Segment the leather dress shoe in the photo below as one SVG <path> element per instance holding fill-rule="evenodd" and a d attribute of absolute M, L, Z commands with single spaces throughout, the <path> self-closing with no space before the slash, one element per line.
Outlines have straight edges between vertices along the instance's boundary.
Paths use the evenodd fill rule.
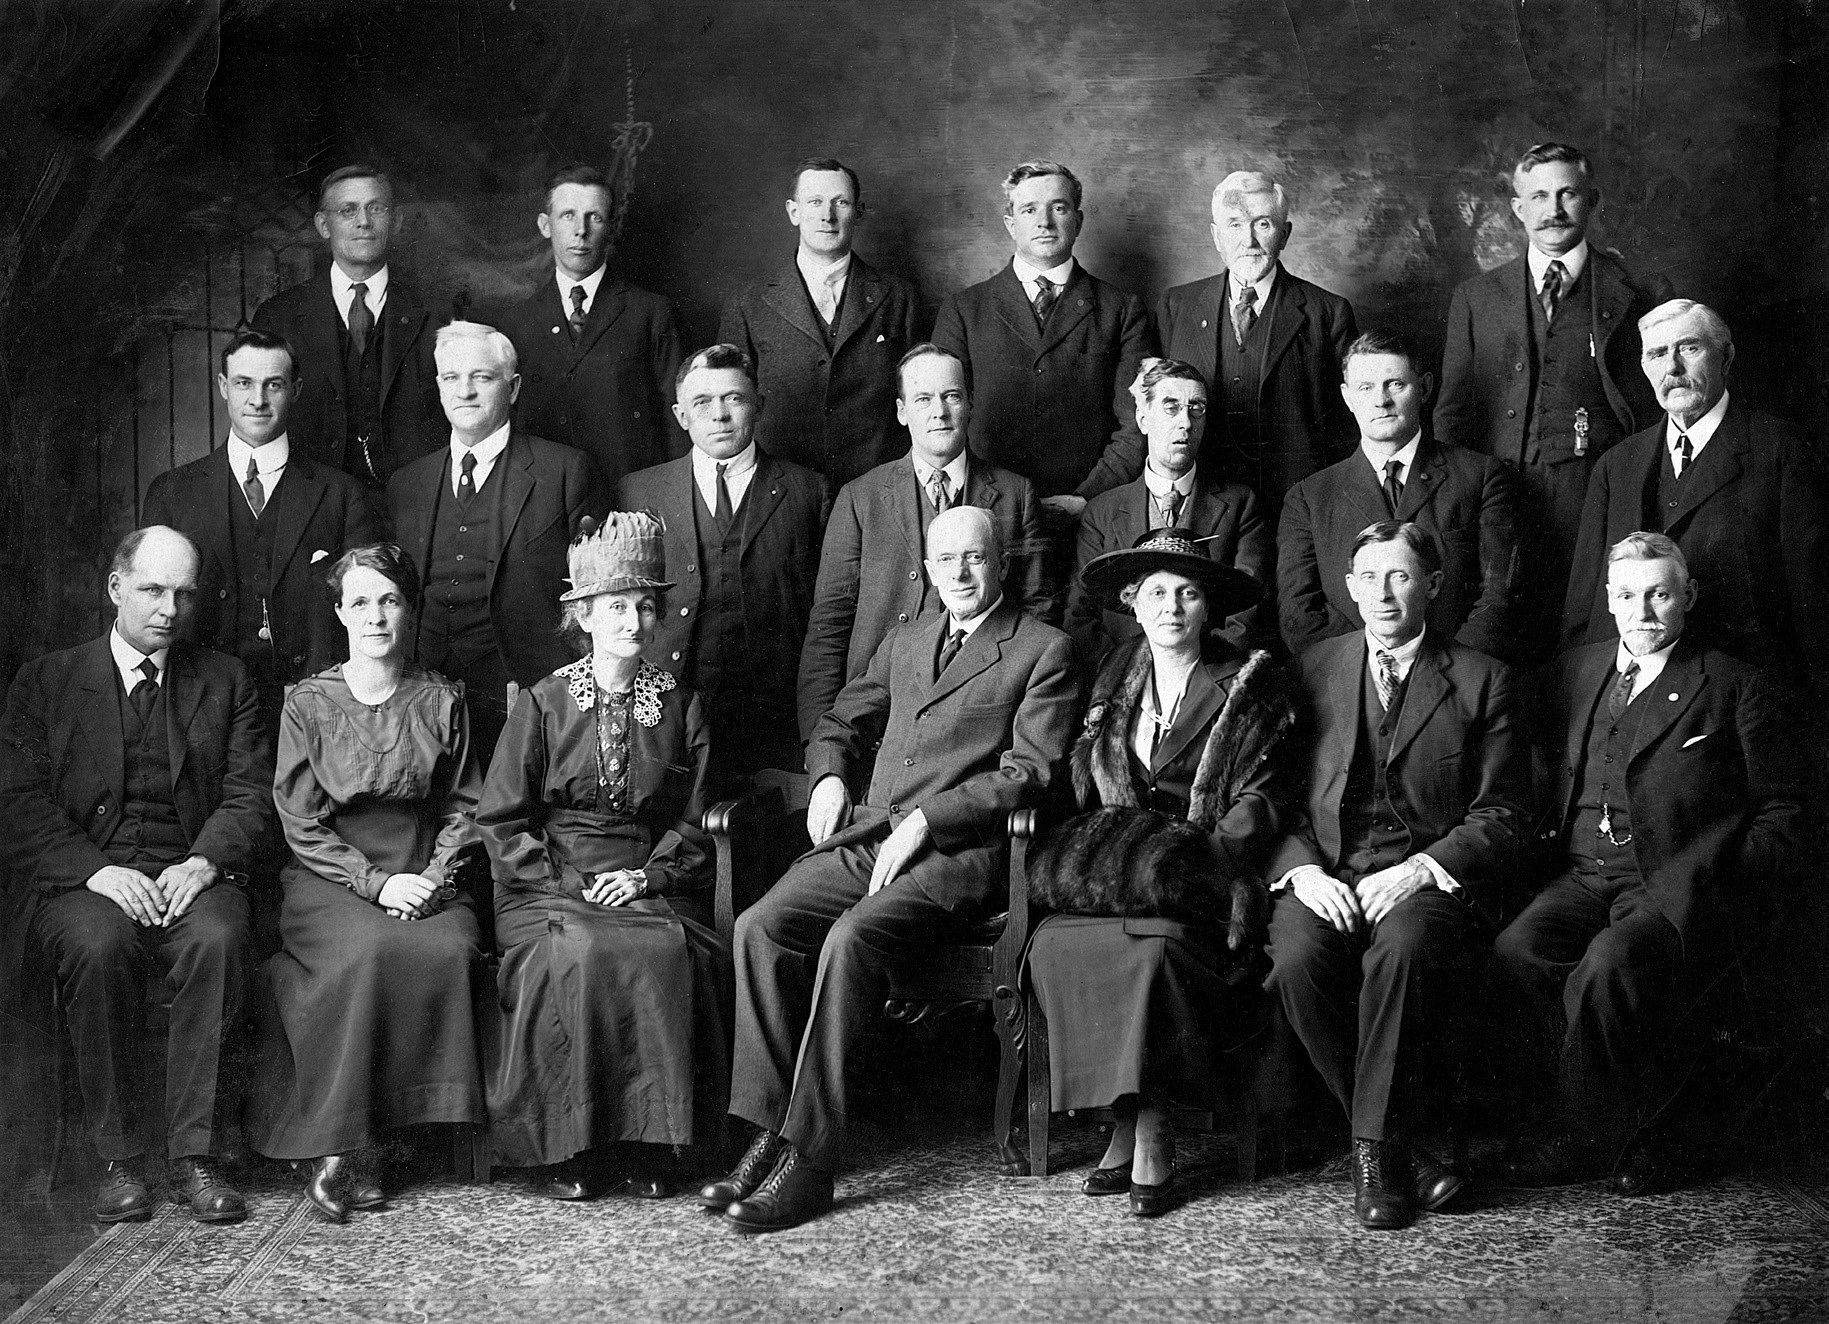
<path fill-rule="evenodd" d="M 829 1210 L 833 1203 L 833 1175 L 806 1165 L 792 1145 L 784 1145 L 781 1157 L 772 1172 L 751 1197 L 732 1203 L 724 1217 L 737 1231 L 748 1234 L 771 1232 L 795 1227 Z"/>
<path fill-rule="evenodd" d="M 677 1183 L 671 1174 L 658 1171 L 630 1173 L 624 1180 L 623 1189 L 626 1193 L 639 1198 L 656 1200 L 668 1198 L 677 1192 Z"/>
<path fill-rule="evenodd" d="M 193 1218 L 204 1223 L 222 1223 L 238 1221 L 246 1217 L 247 1209 L 243 1196 L 221 1173 L 215 1161 L 208 1156 L 186 1156 L 176 1160 L 170 1181 L 176 1199 L 188 1203 Z"/>
<path fill-rule="evenodd" d="M 94 1216 L 99 1222 L 143 1221 L 150 1217 L 152 1200 L 142 1172 L 140 1158 L 107 1161 L 94 1206 Z"/>
<path fill-rule="evenodd" d="M 1408 1147 L 1413 1186 L 1412 1190 L 1415 1203 L 1424 1211 L 1435 1212 L 1450 1203 L 1465 1187 L 1465 1179 L 1451 1167 L 1438 1159 L 1426 1149 L 1413 1145 Z"/>
<path fill-rule="evenodd" d="M 1584 1147 L 1567 1134 L 1522 1141 L 1508 1153 L 1502 1164 L 1503 1181 L 1510 1186 L 1535 1188 L 1571 1185 L 1594 1180 L 1603 1175 L 1603 1171 Z"/>
<path fill-rule="evenodd" d="M 365 1210 L 383 1205 L 386 1200 L 386 1195 L 370 1163 L 364 1162 L 346 1164 L 343 1172 L 347 1203 L 351 1209 Z"/>
<path fill-rule="evenodd" d="M 310 1173 L 304 1188 L 306 1195 L 320 1216 L 333 1223 L 343 1223 L 347 1221 L 349 1209 L 342 1195 L 345 1155 L 331 1154 L 313 1160 Z"/>
<path fill-rule="evenodd" d="M 1128 1161 L 1115 1167 L 1097 1167 L 1085 1177 L 1082 1183 L 1082 1194 L 1094 1197 L 1124 1194 L 1132 1190 L 1130 1171 L 1131 1166 Z"/>
<path fill-rule="evenodd" d="M 1174 1169 L 1171 1167 L 1169 1175 L 1161 1183 L 1153 1184 L 1131 1182 L 1129 1188 L 1129 1211 L 1134 1217 L 1156 1217 L 1166 1212 L 1178 1202 Z"/>
<path fill-rule="evenodd" d="M 1352 1164 L 1355 1191 L 1354 1211 L 1361 1225 L 1371 1230 L 1392 1230 L 1406 1227 L 1414 1217 L 1403 1154 L 1399 1147 L 1386 1141 L 1354 1137 Z"/>
<path fill-rule="evenodd" d="M 1636 1197 L 1656 1194 L 1669 1189 L 1672 1175 L 1658 1153 L 1641 1142 L 1635 1142 L 1625 1152 L 1611 1176 L 1610 1187 L 1616 1194 L 1626 1197 Z"/>
<path fill-rule="evenodd" d="M 780 1135 L 771 1131 L 763 1130 L 758 1132 L 734 1168 L 724 1179 L 704 1186 L 698 1196 L 700 1204 L 708 1209 L 723 1213 L 732 1204 L 753 1194 L 773 1170 L 786 1146 Z"/>
<path fill-rule="evenodd" d="M 583 1164 L 575 1158 L 548 1168 L 535 1182 L 534 1193 L 544 1198 L 565 1201 L 582 1201 L 591 1199 L 598 1193 Z"/>

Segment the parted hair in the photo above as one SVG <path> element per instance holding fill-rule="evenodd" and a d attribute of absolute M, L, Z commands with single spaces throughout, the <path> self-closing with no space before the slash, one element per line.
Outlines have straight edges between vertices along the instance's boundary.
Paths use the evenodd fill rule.
<path fill-rule="evenodd" d="M 317 195 L 316 210 L 320 212 L 325 211 L 328 194 L 335 185 L 349 179 L 372 178 L 380 180 L 386 186 L 390 199 L 394 192 L 393 182 L 385 171 L 367 162 L 354 162 L 331 171 L 320 184 Z"/>
<path fill-rule="evenodd" d="M 1686 558 L 1679 544 L 1665 535 L 1657 532 L 1636 531 L 1626 535 L 1609 548 L 1607 565 L 1623 560 L 1669 560 L 1674 561 L 1687 579 L 1689 574 Z"/>
<path fill-rule="evenodd" d="M 1160 357 L 1145 358 L 1137 376 L 1128 389 L 1139 411 L 1153 400 L 1156 389 L 1163 381 L 1171 379 L 1191 380 L 1200 384 L 1204 390 L 1210 389 L 1206 377 L 1190 364 L 1180 360 Z"/>
<path fill-rule="evenodd" d="M 1531 145 L 1518 159 L 1513 168 L 1513 176 L 1549 163 L 1567 163 L 1577 167 L 1586 181 L 1592 182 L 1593 170 L 1589 158 L 1579 149 L 1571 145 L 1554 141 L 1546 141 Z"/>
<path fill-rule="evenodd" d="M 1413 522 L 1386 519 L 1367 526 L 1354 538 L 1349 555 L 1347 569 L 1349 573 L 1359 551 L 1369 545 L 1392 542 L 1401 542 L 1417 556 L 1426 573 L 1433 574 L 1441 571 L 1443 562 L 1439 544 L 1431 531 Z"/>
<path fill-rule="evenodd" d="M 856 171 L 835 157 L 815 157 L 802 158 L 794 167 L 789 182 L 789 198 L 797 197 L 799 180 L 806 172 L 838 172 L 844 174 L 850 182 L 856 213 L 862 215 L 864 208 L 860 179 Z"/>
<path fill-rule="evenodd" d="M 606 173 L 598 167 L 584 163 L 572 163 L 561 168 L 552 174 L 545 183 L 543 210 L 550 210 L 553 193 L 560 186 L 570 184 L 603 189 L 614 204 L 613 189 Z"/>
<path fill-rule="evenodd" d="M 1049 159 L 1038 159 L 1020 163 L 1010 171 L 1002 183 L 1006 215 L 1013 211 L 1013 193 L 1016 187 L 1027 180 L 1040 177 L 1059 176 L 1067 180 L 1074 209 L 1079 210 L 1082 204 L 1083 186 L 1071 170 L 1063 164 Z"/>
<path fill-rule="evenodd" d="M 970 363 L 950 350 L 930 341 L 924 341 L 913 346 L 898 360 L 895 370 L 898 398 L 903 398 L 903 379 L 905 367 L 914 360 L 924 357 L 935 356 L 950 358 L 959 363 L 963 369 L 966 392 L 969 399 L 972 391 L 972 375 Z"/>
<path fill-rule="evenodd" d="M 439 328 L 434 337 L 434 357 L 436 361 L 439 352 L 452 342 L 464 340 L 479 340 L 491 346 L 511 377 L 518 372 L 518 354 L 511 339 L 495 327 L 479 322 L 455 320 Z"/>
<path fill-rule="evenodd" d="M 396 543 L 373 543 L 352 548 L 344 552 L 326 573 L 325 582 L 331 592 L 333 603 L 341 603 L 343 581 L 352 570 L 359 567 L 370 569 L 388 579 L 397 588 L 407 604 L 417 604 L 420 592 L 420 578 L 412 558 Z"/>
<path fill-rule="evenodd" d="M 734 369 L 742 372 L 748 380 L 752 389 L 759 393 L 759 382 L 755 360 L 747 351 L 733 344 L 721 343 L 706 347 L 686 357 L 677 371 L 674 384 L 675 394 L 691 372 L 701 369 Z"/>
<path fill-rule="evenodd" d="M 1413 372 L 1420 376 L 1428 370 L 1415 342 L 1407 333 L 1391 328 L 1375 328 L 1363 332 L 1350 343 L 1342 355 L 1342 371 L 1352 358 L 1360 356 L 1383 355 L 1401 356 L 1408 361 Z"/>
<path fill-rule="evenodd" d="M 277 350 L 286 352 L 291 368 L 290 374 L 295 380 L 299 375 L 298 357 L 289 341 L 283 336 L 270 332 L 249 328 L 234 335 L 224 347 L 220 356 L 220 371 L 226 376 L 230 357 L 244 349 Z"/>

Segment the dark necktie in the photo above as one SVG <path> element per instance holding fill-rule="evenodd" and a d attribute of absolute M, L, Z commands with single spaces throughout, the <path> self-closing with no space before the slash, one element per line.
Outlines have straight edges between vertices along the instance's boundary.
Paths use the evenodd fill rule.
<path fill-rule="evenodd" d="M 715 501 L 714 518 L 721 532 L 727 534 L 733 519 L 733 508 L 726 476 L 728 465 L 723 462 L 715 465 Z"/>
<path fill-rule="evenodd" d="M 1400 461 L 1393 459 L 1386 462 L 1383 489 L 1387 505 L 1392 519 L 1397 518 L 1403 490 L 1402 472 L 1403 466 Z"/>
<path fill-rule="evenodd" d="M 1690 440 L 1686 434 L 1679 433 L 1676 449 L 1674 455 L 1674 469 L 1676 477 L 1681 479 L 1686 472 L 1692 461 L 1693 456 Z"/>
<path fill-rule="evenodd" d="M 128 696 L 142 726 L 148 721 L 158 694 L 158 667 L 147 657 L 137 668 L 144 678 L 136 683 Z"/>
<path fill-rule="evenodd" d="M 266 502 L 266 496 L 255 458 L 251 454 L 243 484 L 243 489 L 252 512 L 256 519 L 260 517 Z"/>
<path fill-rule="evenodd" d="M 457 499 L 461 505 L 468 506 L 476 494 L 474 475 L 477 462 L 473 451 L 467 451 L 462 458 L 460 476 L 457 488 Z"/>
<path fill-rule="evenodd" d="M 364 354 L 375 321 L 366 303 L 366 283 L 357 282 L 351 286 L 352 296 L 349 308 L 348 329 L 353 360 L 358 363 Z"/>
<path fill-rule="evenodd" d="M 1609 694 L 1607 704 L 1610 717 L 1615 723 L 1629 705 L 1634 682 L 1639 671 L 1639 664 L 1635 661 L 1630 663 L 1618 677 Z"/>
<path fill-rule="evenodd" d="M 935 515 L 950 509 L 950 479 L 945 470 L 935 470 L 928 487 L 928 493 Z"/>
<path fill-rule="evenodd" d="M 1035 278 L 1036 292 L 1032 304 L 1039 329 L 1044 327 L 1050 311 L 1058 297 L 1060 288 L 1044 276 L 1039 275 Z"/>
<path fill-rule="evenodd" d="M 951 629 L 939 653 L 935 673 L 936 682 L 941 678 L 962 647 L 965 635 L 963 630 L 956 627 Z"/>
<path fill-rule="evenodd" d="M 569 325 L 572 338 L 575 342 L 582 338 L 586 322 L 585 291 L 582 285 L 574 285 L 570 292 L 572 308 L 569 318 Z"/>
<path fill-rule="evenodd" d="M 1398 694 L 1399 682 L 1396 659 L 1391 653 L 1380 650 L 1376 655 L 1377 665 L 1374 676 L 1374 680 L 1382 708 L 1388 713 L 1392 711 Z"/>
<path fill-rule="evenodd" d="M 1159 496 L 1157 502 L 1161 522 L 1159 527 L 1172 528 L 1178 527 L 1178 516 L 1184 500 L 1182 493 L 1177 489 L 1170 487 L 1169 491 Z"/>
<path fill-rule="evenodd" d="M 1542 284 L 1539 301 L 1544 313 L 1546 322 L 1552 321 L 1562 292 L 1566 270 L 1560 261 L 1551 261 L 1547 267 Z"/>
<path fill-rule="evenodd" d="M 1232 323 L 1237 343 L 1242 348 L 1249 332 L 1257 319 L 1256 305 L 1257 291 L 1254 285 L 1248 285 L 1241 292 L 1232 309 Z"/>

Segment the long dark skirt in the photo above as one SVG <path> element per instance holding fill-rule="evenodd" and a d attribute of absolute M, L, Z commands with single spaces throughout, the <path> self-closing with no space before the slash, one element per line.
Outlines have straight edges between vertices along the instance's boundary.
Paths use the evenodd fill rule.
<path fill-rule="evenodd" d="M 281 915 L 282 949 L 263 966 L 260 988 L 259 1076 L 254 1083 L 253 1148 L 275 1159 L 309 1158 L 357 1149 L 391 1128 L 424 1123 L 478 1123 L 486 1118 L 477 1007 L 487 1005 L 488 970 L 470 900 L 461 894 L 432 918 L 410 921 L 398 920 L 370 901 L 294 865 L 286 870 Z"/>
<path fill-rule="evenodd" d="M 1167 919 L 1051 915 L 1035 929 L 1028 956 L 1028 975 L 1047 1020 L 1052 1109 L 1102 1108 L 1130 1094 L 1197 1108 L 1217 1107 L 1216 1078 L 1219 1055 L 1245 1036 L 1246 980 L 1239 980 L 1239 962 L 1225 947 L 1225 928 L 1190 925 Z"/>
<path fill-rule="evenodd" d="M 661 897 L 613 908 L 554 895 L 525 893 L 497 897 L 497 936 L 504 950 L 498 981 L 501 1014 L 487 1092 L 495 1161 L 512 1168 L 561 1162 L 584 1150 L 614 1141 L 684 1146 L 710 1138 L 722 1118 L 729 1090 L 729 1012 L 732 984 L 730 951 L 713 930 L 677 912 Z"/>

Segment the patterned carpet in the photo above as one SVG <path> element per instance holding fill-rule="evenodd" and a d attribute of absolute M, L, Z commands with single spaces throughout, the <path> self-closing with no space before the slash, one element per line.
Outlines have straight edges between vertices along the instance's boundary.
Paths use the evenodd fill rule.
<path fill-rule="evenodd" d="M 1829 1318 L 1829 1182 L 1743 1175 L 1648 1200 L 1624 1201 L 1595 1188 L 1483 1194 L 1463 1214 L 1428 1216 L 1407 1233 L 1365 1234 L 1350 1219 L 1350 1185 L 1340 1162 L 1243 1186 L 1231 1178 L 1229 1149 L 1199 1136 L 1181 1142 L 1189 1203 L 1154 1223 L 1126 1216 L 1124 1199 L 1086 1200 L 1076 1186 L 1103 1143 L 1091 1127 L 1060 1132 L 1053 1157 L 1062 1170 L 1041 1181 L 1001 1179 L 989 1166 L 983 1136 L 862 1134 L 834 1214 L 790 1232 L 754 1239 L 732 1235 L 685 1197 L 656 1204 L 615 1197 L 568 1207 L 532 1198 L 510 1177 L 485 1188 L 437 1181 L 406 1188 L 392 1205 L 336 1228 L 316 1220 L 290 1180 L 273 1173 L 249 1189 L 253 1214 L 243 1225 L 207 1229 L 167 1204 L 150 1223 L 114 1227 L 12 1316 L 7 1324 L 131 1320 L 145 1324 L 216 1321 L 823 1320 L 1337 1320 L 1762 1321 Z"/>

